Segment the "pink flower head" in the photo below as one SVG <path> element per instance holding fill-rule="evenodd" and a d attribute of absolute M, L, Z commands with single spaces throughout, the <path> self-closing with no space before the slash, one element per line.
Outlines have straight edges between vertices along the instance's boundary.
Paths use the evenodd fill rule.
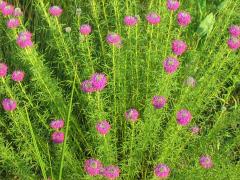
<path fill-rule="evenodd" d="M 14 6 L 10 4 L 7 4 L 5 7 L 3 4 L 3 7 L 1 11 L 2 11 L 3 16 L 5 16 L 12 15 L 14 10 Z"/>
<path fill-rule="evenodd" d="M 191 87 L 195 87 L 196 83 L 196 81 L 193 77 L 189 76 L 186 80 L 186 82 L 184 82 L 188 85 L 187 86 Z"/>
<path fill-rule="evenodd" d="M 240 48 L 240 40 L 239 39 L 235 37 L 231 37 L 227 42 L 229 48 L 233 50 L 236 50 Z"/>
<path fill-rule="evenodd" d="M 51 121 L 50 126 L 52 128 L 58 130 L 64 127 L 64 120 L 62 119 L 58 119 L 60 120 L 55 120 Z"/>
<path fill-rule="evenodd" d="M 64 133 L 63 132 L 55 131 L 57 132 L 53 132 L 51 136 L 52 141 L 57 144 L 63 143 L 64 141 Z"/>
<path fill-rule="evenodd" d="M 198 126 L 194 126 L 190 128 L 190 132 L 191 130 L 192 134 L 196 134 L 195 135 L 199 133 L 200 132 L 200 128 Z"/>
<path fill-rule="evenodd" d="M 85 25 L 81 25 L 80 30 L 79 30 L 82 35 L 86 36 L 90 34 L 92 30 L 91 26 L 88 24 L 83 24 Z"/>
<path fill-rule="evenodd" d="M 157 109 L 160 109 L 164 107 L 167 101 L 165 97 L 161 96 L 155 96 L 152 98 L 152 102 L 153 106 Z"/>
<path fill-rule="evenodd" d="M 233 25 L 229 28 L 229 32 L 232 37 L 236 37 L 240 36 L 240 26 L 234 25 Z"/>
<path fill-rule="evenodd" d="M 110 165 L 111 166 L 104 167 L 102 174 L 102 175 L 108 179 L 113 180 L 119 177 L 120 173 L 120 170 L 118 166 Z"/>
<path fill-rule="evenodd" d="M 155 168 L 154 172 L 156 176 L 160 178 L 160 179 L 164 179 L 168 177 L 170 174 L 170 169 L 167 165 L 163 164 L 158 164 Z"/>
<path fill-rule="evenodd" d="M 7 74 L 8 66 L 4 63 L 0 63 L 0 77 L 5 77 Z"/>
<path fill-rule="evenodd" d="M 125 114 L 126 119 L 132 122 L 136 122 L 138 120 L 139 116 L 139 112 L 135 109 L 129 109 Z"/>
<path fill-rule="evenodd" d="M 181 55 L 186 51 L 187 47 L 186 43 L 184 41 L 178 40 L 174 40 L 172 43 L 172 49 L 173 53 L 179 56 Z"/>
<path fill-rule="evenodd" d="M 135 16 L 125 16 L 124 20 L 124 24 L 127 26 L 135 26 L 138 22 L 138 18 Z"/>
<path fill-rule="evenodd" d="M 93 85 L 91 80 L 86 80 L 82 82 L 80 86 L 81 86 L 81 90 L 86 93 L 91 93 L 96 91 L 95 87 Z"/>
<path fill-rule="evenodd" d="M 58 6 L 51 6 L 49 9 L 49 13 L 53 16 L 59 17 L 62 13 L 63 12 L 62 8 L 61 8 Z"/>
<path fill-rule="evenodd" d="M 213 163 L 211 157 L 207 155 L 204 155 L 200 157 L 199 162 L 202 167 L 206 169 L 209 169 L 213 167 Z"/>
<path fill-rule="evenodd" d="M 111 126 L 108 121 L 104 120 L 102 121 L 98 123 L 97 122 L 96 128 L 98 132 L 102 135 L 106 135 L 109 131 L 111 128 Z"/>
<path fill-rule="evenodd" d="M 18 46 L 22 48 L 31 47 L 33 46 L 32 39 L 31 41 L 32 34 L 30 32 L 27 31 L 19 33 L 17 40 L 17 42 Z"/>
<path fill-rule="evenodd" d="M 7 98 L 5 98 L 4 100 L 3 98 L 2 105 L 4 110 L 7 111 L 14 111 L 15 110 L 17 106 L 17 102 L 15 100 Z"/>
<path fill-rule="evenodd" d="M 191 22 L 191 17 L 189 13 L 187 12 L 179 12 L 178 14 L 177 21 L 178 19 L 178 24 L 181 26 L 186 26 L 190 24 Z"/>
<path fill-rule="evenodd" d="M 94 176 L 99 175 L 101 170 L 103 166 L 101 162 L 99 160 L 93 159 L 89 159 L 85 161 L 85 163 L 84 168 L 87 173 L 91 176 Z"/>
<path fill-rule="evenodd" d="M 23 71 L 17 70 L 19 71 L 14 71 L 12 74 L 12 80 L 18 82 L 19 82 L 23 81 L 25 74 Z"/>
<path fill-rule="evenodd" d="M 172 57 L 168 57 L 163 63 L 164 68 L 167 73 L 169 74 L 173 74 L 178 68 L 180 64 L 178 60 L 177 59 Z"/>
<path fill-rule="evenodd" d="M 19 9 L 18 7 L 14 9 L 13 16 L 18 17 L 23 15 L 23 14 L 20 8 Z"/>
<path fill-rule="evenodd" d="M 13 18 L 12 18 L 8 20 L 7 23 L 7 27 L 10 29 L 17 28 L 20 24 L 20 23 L 19 19 Z"/>
<path fill-rule="evenodd" d="M 192 118 L 192 117 L 191 113 L 187 110 L 185 109 L 183 109 L 177 112 L 177 120 L 178 124 L 184 126 L 188 125 Z"/>
<path fill-rule="evenodd" d="M 159 22 L 160 24 L 161 18 L 157 13 L 149 13 L 146 17 L 147 21 L 151 24 L 153 25 L 157 25 Z"/>
<path fill-rule="evenodd" d="M 7 6 L 7 2 L 0 0 L 0 11 L 1 11 Z"/>
<path fill-rule="evenodd" d="M 168 0 L 167 3 L 167 8 L 171 11 L 175 11 L 179 8 L 180 4 L 181 3 L 177 0 Z"/>
<path fill-rule="evenodd" d="M 120 35 L 119 35 L 116 33 L 109 33 L 107 36 L 106 41 L 107 39 L 107 41 L 110 45 L 114 45 L 117 46 L 121 44 L 121 39 Z"/>
<path fill-rule="evenodd" d="M 94 90 L 100 91 L 104 89 L 107 84 L 107 78 L 105 74 L 101 73 L 95 73 L 91 76 L 91 80 L 93 87 L 96 89 Z"/>

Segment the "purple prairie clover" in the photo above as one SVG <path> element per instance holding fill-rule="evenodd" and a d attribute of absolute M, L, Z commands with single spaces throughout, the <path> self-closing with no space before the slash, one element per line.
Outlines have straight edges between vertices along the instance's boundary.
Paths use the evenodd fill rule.
<path fill-rule="evenodd" d="M 14 10 L 14 6 L 10 4 L 8 4 L 4 7 L 3 7 L 1 11 L 2 11 L 3 16 L 8 16 L 13 14 Z"/>
<path fill-rule="evenodd" d="M 124 19 L 124 23 L 125 25 L 130 27 L 135 26 L 138 22 L 138 18 L 135 16 L 125 16 Z"/>
<path fill-rule="evenodd" d="M 167 178 L 170 174 L 170 169 L 167 165 L 163 164 L 159 164 L 155 167 L 154 172 L 154 173 L 158 178 L 163 179 Z"/>
<path fill-rule="evenodd" d="M 81 26 L 79 30 L 81 34 L 85 36 L 89 35 L 92 31 L 92 29 L 90 25 L 88 24 L 85 24 L 81 25 Z"/>
<path fill-rule="evenodd" d="M 182 126 L 184 126 L 188 125 L 192 118 L 192 117 L 191 113 L 187 110 L 185 109 L 183 109 L 177 112 L 177 123 Z"/>
<path fill-rule="evenodd" d="M 2 100 L 2 105 L 4 110 L 7 111 L 14 111 L 17 107 L 17 102 L 15 100 L 7 98 L 6 98 Z"/>
<path fill-rule="evenodd" d="M 64 127 L 64 120 L 62 119 L 57 119 L 59 120 L 55 120 L 51 121 L 50 126 L 53 130 L 54 129 L 58 130 Z"/>
<path fill-rule="evenodd" d="M 209 169 L 213 167 L 213 163 L 211 157 L 207 155 L 202 155 L 199 160 L 200 165 L 205 169 Z"/>
<path fill-rule="evenodd" d="M 240 40 L 239 39 L 235 37 L 231 37 L 227 42 L 228 46 L 231 50 L 236 50 L 240 48 Z"/>
<path fill-rule="evenodd" d="M 100 172 L 103 167 L 102 163 L 98 160 L 94 159 L 89 159 L 85 161 L 84 169 L 87 173 L 88 174 L 91 176 L 95 176 L 100 174 Z"/>
<path fill-rule="evenodd" d="M 149 23 L 153 25 L 156 25 L 160 23 L 161 19 L 161 18 L 158 14 L 153 12 L 154 13 L 149 13 L 146 17 L 146 18 L 148 22 Z"/>
<path fill-rule="evenodd" d="M 125 114 L 125 116 L 128 121 L 135 122 L 138 120 L 139 116 L 139 112 L 135 109 L 131 108 L 133 109 L 129 109 Z"/>
<path fill-rule="evenodd" d="M 200 132 L 200 128 L 198 126 L 194 126 L 190 128 L 191 133 L 194 135 L 198 134 Z"/>
<path fill-rule="evenodd" d="M 167 8 L 171 11 L 175 11 L 179 8 L 180 4 L 181 3 L 177 0 L 168 0 L 167 3 Z"/>
<path fill-rule="evenodd" d="M 187 12 L 179 12 L 177 18 L 177 20 L 179 25 L 185 27 L 183 26 L 188 26 L 191 22 L 191 17 L 189 13 Z"/>
<path fill-rule="evenodd" d="M 179 56 L 183 54 L 186 50 L 187 49 L 187 45 L 184 41 L 180 40 L 174 40 L 172 43 L 172 50 L 175 55 Z"/>
<path fill-rule="evenodd" d="M 234 25 L 233 25 L 229 28 L 229 32 L 232 37 L 236 37 L 240 36 L 240 26 Z"/>
<path fill-rule="evenodd" d="M 22 10 L 18 7 L 17 7 L 14 9 L 13 16 L 18 17 L 23 15 Z"/>
<path fill-rule="evenodd" d="M 104 89 L 106 87 L 107 83 L 107 78 L 105 74 L 101 73 L 94 73 L 91 77 L 90 79 L 92 83 L 92 84 L 96 91 L 100 91 Z"/>
<path fill-rule="evenodd" d="M 156 109 L 160 109 L 164 107 L 167 101 L 165 97 L 161 96 L 154 96 L 152 99 L 152 104 Z"/>
<path fill-rule="evenodd" d="M 17 28 L 20 24 L 20 23 L 19 19 L 13 18 L 12 18 L 8 20 L 7 23 L 7 27 L 10 29 Z"/>
<path fill-rule="evenodd" d="M 1 11 L 7 6 L 7 2 L 5 1 L 0 0 L 0 11 Z"/>
<path fill-rule="evenodd" d="M 18 46 L 22 48 L 31 47 L 33 46 L 32 39 L 31 41 L 32 34 L 30 32 L 27 31 L 19 33 L 17 40 L 17 42 Z"/>
<path fill-rule="evenodd" d="M 95 87 L 93 85 L 91 80 L 86 80 L 82 82 L 80 86 L 81 90 L 86 93 L 91 93 L 96 91 Z"/>
<path fill-rule="evenodd" d="M 178 68 L 180 64 L 178 60 L 177 59 L 177 58 L 172 57 L 168 57 L 163 63 L 164 70 L 169 74 L 173 74 Z"/>
<path fill-rule="evenodd" d="M 102 121 L 98 123 L 97 122 L 96 129 L 101 135 L 105 135 L 110 131 L 111 127 L 111 126 L 108 121 L 104 120 Z"/>
<path fill-rule="evenodd" d="M 191 87 L 195 87 L 196 85 L 196 80 L 191 76 L 189 76 L 186 80 L 185 82 L 187 86 Z"/>
<path fill-rule="evenodd" d="M 59 17 L 62 13 L 63 11 L 61 7 L 57 6 L 51 6 L 49 9 L 49 13 L 53 16 Z"/>
<path fill-rule="evenodd" d="M 0 63 L 0 77 L 5 77 L 7 74 L 8 66 L 4 63 Z"/>
<path fill-rule="evenodd" d="M 117 46 L 121 44 L 121 36 L 116 33 L 109 33 L 106 38 L 106 41 L 111 45 Z"/>
<path fill-rule="evenodd" d="M 22 71 L 18 70 L 13 72 L 11 77 L 13 81 L 19 82 L 23 81 L 24 77 L 25 77 L 25 73 Z"/>
<path fill-rule="evenodd" d="M 55 131 L 57 132 L 53 132 L 51 136 L 51 140 L 54 142 L 52 143 L 59 144 L 64 142 L 64 133 L 63 132 Z"/>
<path fill-rule="evenodd" d="M 104 167 L 102 173 L 101 173 L 104 177 L 108 179 L 113 180 L 119 177 L 120 173 L 120 171 L 119 167 L 114 165 L 112 165 Z"/>

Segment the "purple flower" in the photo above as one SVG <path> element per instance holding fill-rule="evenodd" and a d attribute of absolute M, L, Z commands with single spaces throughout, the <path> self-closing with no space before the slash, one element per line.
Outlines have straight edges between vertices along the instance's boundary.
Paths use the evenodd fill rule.
<path fill-rule="evenodd" d="M 163 66 L 165 70 L 168 74 L 173 74 L 178 68 L 180 64 L 179 62 L 176 58 L 172 57 L 168 57 L 163 63 Z"/>
<path fill-rule="evenodd" d="M 58 130 L 64 127 L 64 120 L 62 119 L 58 119 L 60 120 L 55 120 L 51 121 L 50 126 L 52 128 Z"/>
<path fill-rule="evenodd" d="M 31 41 L 32 34 L 30 32 L 27 31 L 19 33 L 17 40 L 17 42 L 18 46 L 22 48 L 31 47 L 33 46 L 32 39 Z"/>
<path fill-rule="evenodd" d="M 93 85 L 91 80 L 86 80 L 82 82 L 80 86 L 81 86 L 81 90 L 86 93 L 91 93 L 96 91 L 95 87 Z"/>
<path fill-rule="evenodd" d="M 84 168 L 87 173 L 91 176 L 95 176 L 100 174 L 100 170 L 101 170 L 103 166 L 101 162 L 99 160 L 93 159 L 89 159 L 85 161 L 85 163 Z"/>
<path fill-rule="evenodd" d="M 190 132 L 191 130 L 192 134 L 196 134 L 195 135 L 199 133 L 200 132 L 200 128 L 198 126 L 194 126 L 190 128 Z"/>
<path fill-rule="evenodd" d="M 62 8 L 61 8 L 58 6 L 53 6 L 49 8 L 49 13 L 53 16 L 59 17 L 62 13 L 63 12 Z"/>
<path fill-rule="evenodd" d="M 157 109 L 160 109 L 164 107 L 167 101 L 165 97 L 161 96 L 155 96 L 152 98 L 152 102 L 153 106 Z"/>
<path fill-rule="evenodd" d="M 107 84 L 107 78 L 105 74 L 101 73 L 95 73 L 91 76 L 90 81 L 91 79 L 92 84 L 96 91 L 100 91 L 104 89 Z"/>
<path fill-rule="evenodd" d="M 172 49 L 173 53 L 179 56 L 181 55 L 186 51 L 187 47 L 186 43 L 184 41 L 178 40 L 174 40 L 172 43 Z"/>
<path fill-rule="evenodd" d="M 7 2 L 0 0 L 0 11 L 1 11 L 7 6 Z"/>
<path fill-rule="evenodd" d="M 196 83 L 196 81 L 193 77 L 189 76 L 186 80 L 185 82 L 187 85 L 187 86 L 191 87 L 195 87 Z"/>
<path fill-rule="evenodd" d="M 109 44 L 112 45 L 119 46 L 121 43 L 121 39 L 120 35 L 119 35 L 116 33 L 110 33 L 108 34 L 106 39 Z"/>
<path fill-rule="evenodd" d="M 124 20 L 124 24 L 127 26 L 135 26 L 138 22 L 138 18 L 135 16 L 125 16 Z"/>
<path fill-rule="evenodd" d="M 19 19 L 13 18 L 12 18 L 8 20 L 7 23 L 7 27 L 10 29 L 17 28 L 20 24 L 20 23 Z"/>
<path fill-rule="evenodd" d="M 132 122 L 136 122 L 138 120 L 139 116 L 139 112 L 135 109 L 129 109 L 125 114 L 126 119 Z"/>
<path fill-rule="evenodd" d="M 79 30 L 82 35 L 86 36 L 90 34 L 92 30 L 91 26 L 88 24 L 85 24 L 81 25 L 81 26 Z"/>
<path fill-rule="evenodd" d="M 157 13 L 149 13 L 146 17 L 146 18 L 148 22 L 149 23 L 153 25 L 157 25 L 159 22 L 160 24 L 161 18 Z"/>
<path fill-rule="evenodd" d="M 177 112 L 177 121 L 179 125 L 184 126 L 188 125 L 192 118 L 192 117 L 191 113 L 187 110 L 185 109 L 183 109 Z"/>
<path fill-rule="evenodd" d="M 199 160 L 200 165 L 204 168 L 207 169 L 209 169 L 213 167 L 213 163 L 211 157 L 207 155 L 202 155 Z"/>
<path fill-rule="evenodd" d="M 168 0 L 167 3 L 167 8 L 171 11 L 175 11 L 179 8 L 180 4 L 180 2 L 176 0 Z"/>
<path fill-rule="evenodd" d="M 1 9 L 3 16 L 7 16 L 12 15 L 14 10 L 14 6 L 10 4 L 7 4 L 5 7 L 4 4 L 2 9 Z"/>
<path fill-rule="evenodd" d="M 191 22 L 191 17 L 189 13 L 187 12 L 179 12 L 178 14 L 177 21 L 178 19 L 178 24 L 181 26 L 186 26 L 190 24 Z"/>
<path fill-rule="evenodd" d="M 240 40 L 239 39 L 235 37 L 231 37 L 227 42 L 229 48 L 233 50 L 236 50 L 240 48 Z"/>
<path fill-rule="evenodd" d="M 111 166 L 107 166 L 103 168 L 103 172 L 101 174 L 106 178 L 112 180 L 118 178 L 120 174 L 120 170 L 118 166 L 110 165 Z"/>
<path fill-rule="evenodd" d="M 56 144 L 59 144 L 64 142 L 64 133 L 63 132 L 55 131 L 57 132 L 53 132 L 51 136 L 52 141 Z"/>
<path fill-rule="evenodd" d="M 104 120 L 102 121 L 98 123 L 97 122 L 96 128 L 98 132 L 102 135 L 105 135 L 110 131 L 111 127 L 111 126 L 108 121 Z"/>
<path fill-rule="evenodd" d="M 12 80 L 18 82 L 19 82 L 23 81 L 25 74 L 23 71 L 17 70 L 19 71 L 14 71 L 12 74 Z"/>
<path fill-rule="evenodd" d="M 2 105 L 4 110 L 7 111 L 14 111 L 15 110 L 17 106 L 17 102 L 15 100 L 7 98 L 6 98 L 2 100 Z"/>
<path fill-rule="evenodd" d="M 163 164 L 158 164 L 155 168 L 154 172 L 156 176 L 160 178 L 160 179 L 164 179 L 168 177 L 170 174 L 170 169 L 167 165 Z"/>
<path fill-rule="evenodd" d="M 229 28 L 229 32 L 232 37 L 236 37 L 240 36 L 240 26 L 234 25 L 233 25 Z"/>
<path fill-rule="evenodd" d="M 0 77 L 5 77 L 7 74 L 8 66 L 4 63 L 0 63 Z"/>
<path fill-rule="evenodd" d="M 22 16 L 23 14 L 20 8 L 18 8 L 18 7 L 14 9 L 13 16 L 18 17 L 18 16 Z"/>

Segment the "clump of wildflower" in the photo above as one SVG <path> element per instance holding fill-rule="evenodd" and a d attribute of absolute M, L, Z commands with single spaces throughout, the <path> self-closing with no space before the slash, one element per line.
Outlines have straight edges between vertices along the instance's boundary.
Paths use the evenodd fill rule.
<path fill-rule="evenodd" d="M 0 0 L 0 11 L 1 11 L 7 6 L 7 2 L 5 1 Z"/>
<path fill-rule="evenodd" d="M 170 169 L 167 165 L 163 164 L 158 164 L 155 168 L 154 173 L 158 178 L 163 179 L 167 178 L 170 174 Z"/>
<path fill-rule="evenodd" d="M 80 16 L 82 12 L 81 8 L 77 8 L 76 11 L 76 15 L 79 16 Z"/>
<path fill-rule="evenodd" d="M 28 47 L 32 47 L 33 45 L 31 38 L 32 37 L 32 33 L 31 33 L 27 31 L 19 33 L 17 40 L 17 43 L 19 47 L 24 48 Z"/>
<path fill-rule="evenodd" d="M 15 100 L 8 98 L 6 98 L 2 100 L 2 105 L 4 110 L 7 111 L 14 111 L 17 107 L 17 102 Z"/>
<path fill-rule="evenodd" d="M 119 46 L 121 43 L 121 39 L 120 35 L 119 35 L 116 33 L 109 33 L 106 38 L 106 40 L 110 45 Z"/>
<path fill-rule="evenodd" d="M 94 176 L 99 175 L 101 170 L 103 166 L 101 162 L 99 160 L 93 159 L 89 159 L 85 161 L 85 163 L 84 168 L 87 173 L 91 176 Z"/>
<path fill-rule="evenodd" d="M 174 40 L 172 43 L 172 49 L 173 53 L 179 56 L 181 55 L 186 51 L 187 47 L 186 43 L 184 41 L 178 40 Z"/>
<path fill-rule="evenodd" d="M 62 13 L 63 11 L 61 7 L 57 6 L 51 6 L 49 9 L 49 13 L 53 16 L 59 17 Z"/>
<path fill-rule="evenodd" d="M 187 110 L 185 109 L 183 109 L 177 112 L 177 120 L 178 124 L 184 126 L 188 125 L 192 118 L 192 117 L 191 113 Z"/>
<path fill-rule="evenodd" d="M 0 63 L 0 77 L 5 77 L 7 74 L 8 66 L 4 63 Z"/>
<path fill-rule="evenodd" d="M 108 121 L 104 120 L 102 121 L 98 123 L 97 122 L 96 128 L 98 132 L 102 135 L 105 135 L 110 131 L 111 127 L 111 126 Z"/>
<path fill-rule="evenodd" d="M 191 133 L 195 135 L 199 133 L 200 132 L 200 128 L 198 126 L 194 126 L 190 128 L 190 131 L 193 132 Z"/>
<path fill-rule="evenodd" d="M 213 163 L 211 157 L 207 155 L 202 155 L 199 160 L 200 165 L 204 168 L 207 169 L 209 169 L 213 167 Z"/>
<path fill-rule="evenodd" d="M 179 8 L 180 4 L 181 3 L 177 0 L 168 0 L 167 3 L 167 8 L 171 11 L 175 11 Z"/>
<path fill-rule="evenodd" d="M 13 14 L 14 10 L 14 6 L 10 4 L 7 4 L 5 7 L 3 4 L 3 7 L 1 11 L 2 11 L 3 16 L 8 16 Z"/>
<path fill-rule="evenodd" d="M 65 30 L 65 32 L 70 33 L 71 31 L 71 27 L 66 27 Z"/>
<path fill-rule="evenodd" d="M 111 166 L 107 166 L 103 168 L 103 172 L 101 173 L 104 177 L 108 179 L 113 180 L 119 177 L 120 173 L 120 170 L 118 166 L 110 165 Z"/>
<path fill-rule="evenodd" d="M 50 126 L 52 128 L 56 130 L 58 130 L 64 127 L 64 120 L 62 119 L 57 119 L 59 120 L 55 120 L 51 121 Z"/>
<path fill-rule="evenodd" d="M 135 109 L 131 108 L 133 109 L 129 109 L 125 114 L 126 119 L 132 122 L 136 122 L 138 120 L 139 116 L 139 112 Z"/>
<path fill-rule="evenodd" d="M 17 7 L 14 9 L 13 16 L 18 17 L 18 16 L 22 16 L 23 14 L 20 8 Z"/>
<path fill-rule="evenodd" d="M 91 80 L 86 80 L 82 82 L 80 86 L 82 91 L 86 93 L 91 93 L 96 91 L 95 87 L 93 85 Z"/>
<path fill-rule="evenodd" d="M 92 29 L 90 25 L 88 24 L 85 24 L 81 25 L 81 26 L 79 30 L 81 34 L 85 36 L 89 35 L 92 31 Z"/>
<path fill-rule="evenodd" d="M 195 87 L 196 83 L 196 80 L 191 76 L 189 76 L 186 80 L 185 82 L 187 86 L 191 87 Z"/>
<path fill-rule="evenodd" d="M 64 133 L 63 132 L 55 131 L 57 132 L 53 132 L 51 136 L 52 141 L 56 144 L 59 144 L 64 142 Z"/>
<path fill-rule="evenodd" d="M 236 50 L 240 48 L 240 40 L 239 39 L 235 37 L 231 37 L 227 42 L 229 48 L 233 50 Z"/>
<path fill-rule="evenodd" d="M 178 68 L 180 64 L 179 62 L 176 58 L 172 57 L 168 57 L 163 63 L 163 66 L 165 70 L 168 74 L 173 74 Z"/>
<path fill-rule="evenodd" d="M 23 81 L 24 77 L 25 77 L 25 73 L 22 71 L 18 70 L 13 72 L 11 77 L 13 81 L 19 82 Z"/>
<path fill-rule="evenodd" d="M 160 109 L 164 107 L 167 101 L 165 97 L 163 96 L 154 96 L 152 99 L 152 104 L 156 109 Z"/>
<path fill-rule="evenodd" d="M 90 79 L 92 83 L 92 84 L 96 91 L 100 91 L 104 89 L 106 87 L 107 83 L 107 78 L 105 74 L 101 73 L 94 73 L 91 77 Z"/>
<path fill-rule="evenodd" d="M 233 25 L 229 28 L 229 32 L 232 37 L 236 37 L 240 36 L 240 26 L 234 25 Z"/>
<path fill-rule="evenodd" d="M 160 23 L 161 19 L 161 17 L 156 13 L 149 13 L 146 17 L 146 18 L 148 22 L 149 23 L 153 25 L 156 25 Z"/>
<path fill-rule="evenodd" d="M 7 27 L 10 29 L 17 28 L 20 24 L 20 23 L 19 19 L 13 18 L 12 18 L 8 20 L 7 23 Z"/>
<path fill-rule="evenodd" d="M 131 26 L 129 27 L 135 26 L 138 22 L 138 18 L 135 16 L 125 16 L 124 20 L 124 24 L 127 26 Z"/>
<path fill-rule="evenodd" d="M 178 14 L 177 21 L 178 19 L 178 23 L 179 25 L 184 27 L 185 26 L 189 25 L 191 22 L 191 17 L 189 13 L 187 12 L 179 12 Z"/>

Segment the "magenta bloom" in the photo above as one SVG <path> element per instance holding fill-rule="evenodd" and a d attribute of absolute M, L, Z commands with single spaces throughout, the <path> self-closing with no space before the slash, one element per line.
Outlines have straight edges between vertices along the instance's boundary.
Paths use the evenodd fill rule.
<path fill-rule="evenodd" d="M 170 174 L 170 169 L 167 165 L 163 164 L 158 164 L 155 169 L 154 171 L 155 175 L 161 179 L 163 179 L 167 178 Z"/>
<path fill-rule="evenodd" d="M 19 33 L 17 40 L 17 42 L 18 46 L 22 48 L 31 47 L 33 46 L 32 39 L 31 41 L 32 34 L 30 32 L 27 31 Z"/>
<path fill-rule="evenodd" d="M 12 18 L 8 20 L 7 23 L 7 27 L 10 29 L 17 28 L 20 24 L 20 23 L 19 19 Z"/>
<path fill-rule="evenodd" d="M 106 39 L 109 44 L 112 45 L 113 45 L 117 46 L 121 44 L 121 39 L 120 35 L 119 35 L 116 33 L 112 33 L 108 34 Z"/>
<path fill-rule="evenodd" d="M 3 4 L 3 7 L 1 11 L 2 11 L 3 16 L 7 16 L 12 15 L 14 10 L 14 6 L 10 4 L 7 4 L 5 7 Z"/>
<path fill-rule="evenodd" d="M 186 26 L 190 24 L 191 22 L 191 17 L 189 13 L 187 12 L 179 12 L 178 14 L 177 21 L 178 19 L 178 24 L 181 26 Z"/>
<path fill-rule="evenodd" d="M 148 22 L 149 23 L 153 25 L 157 25 L 159 22 L 160 24 L 161 18 L 157 13 L 149 13 L 146 17 L 146 18 Z"/>
<path fill-rule="evenodd" d="M 138 22 L 138 18 L 135 16 L 125 16 L 124 20 L 124 24 L 127 26 L 131 26 L 131 27 L 136 25 Z"/>
<path fill-rule="evenodd" d="M 172 43 L 172 49 L 173 53 L 179 56 L 181 55 L 186 51 L 187 47 L 186 43 L 184 41 L 178 40 L 174 40 Z"/>
<path fill-rule="evenodd" d="M 177 112 L 177 120 L 178 124 L 184 126 L 188 125 L 192 118 L 192 117 L 191 113 L 187 110 L 185 109 L 183 109 Z"/>
<path fill-rule="evenodd" d="M 18 82 L 19 82 L 23 81 L 25 74 L 23 71 L 17 70 L 19 71 L 14 71 L 12 74 L 12 80 Z"/>
<path fill-rule="evenodd" d="M 81 86 L 81 90 L 86 93 L 91 93 L 96 91 L 95 87 L 93 85 L 91 80 L 86 80 L 82 82 L 80 86 Z"/>
<path fill-rule="evenodd" d="M 101 73 L 94 73 L 91 77 L 91 79 L 90 79 L 92 83 L 92 84 L 96 91 L 100 91 L 104 89 L 107 84 L 107 78 L 105 74 Z"/>
<path fill-rule="evenodd" d="M 186 82 L 184 82 L 188 85 L 187 86 L 191 87 L 195 87 L 196 83 L 196 81 L 193 77 L 189 76 L 186 80 Z"/>
<path fill-rule="evenodd" d="M 229 28 L 229 32 L 232 37 L 236 37 L 240 36 L 240 26 L 234 25 L 233 25 Z"/>
<path fill-rule="evenodd" d="M 85 24 L 81 26 L 79 31 L 80 31 L 81 34 L 85 36 L 89 35 L 91 33 L 92 29 L 90 25 L 89 24 Z"/>
<path fill-rule="evenodd" d="M 198 134 L 200 132 L 200 128 L 198 126 L 194 126 L 190 128 L 190 129 L 193 135 L 194 134 Z"/>
<path fill-rule="evenodd" d="M 236 50 L 240 48 L 240 40 L 239 39 L 235 37 L 231 37 L 227 42 L 229 48 L 233 50 Z"/>
<path fill-rule="evenodd" d="M 17 106 L 17 102 L 15 100 L 7 98 L 5 98 L 4 100 L 3 98 L 2 105 L 4 110 L 7 111 L 14 111 L 15 110 Z"/>
<path fill-rule="evenodd" d="M 168 0 L 167 3 L 167 8 L 171 11 L 175 11 L 179 8 L 180 4 L 181 3 L 177 0 Z"/>
<path fill-rule="evenodd" d="M 60 120 L 55 120 L 51 121 L 50 126 L 52 128 L 58 130 L 64 127 L 64 120 L 62 119 L 58 119 Z"/>
<path fill-rule="evenodd" d="M 98 132 L 102 135 L 105 135 L 110 131 L 111 127 L 111 126 L 108 121 L 104 120 L 102 121 L 98 123 L 97 122 L 96 128 Z"/>
<path fill-rule="evenodd" d="M 7 2 L 0 0 L 0 11 L 1 11 L 7 6 Z"/>
<path fill-rule="evenodd" d="M 91 176 L 94 176 L 99 175 L 101 170 L 103 166 L 101 162 L 99 160 L 93 159 L 89 159 L 85 161 L 85 163 L 84 168 L 87 173 Z"/>
<path fill-rule="evenodd" d="M 172 57 L 168 57 L 163 63 L 163 64 L 165 71 L 169 74 L 173 74 L 178 68 L 180 64 L 178 60 L 176 58 Z"/>
<path fill-rule="evenodd" d="M 211 157 L 207 155 L 204 155 L 200 157 L 199 162 L 202 167 L 206 169 L 209 169 L 213 167 L 213 163 Z"/>
<path fill-rule="evenodd" d="M 138 120 L 139 116 L 139 112 L 135 109 L 129 109 L 125 114 L 126 119 L 132 122 L 136 122 Z"/>
<path fill-rule="evenodd" d="M 57 144 L 63 143 L 64 141 L 64 133 L 63 132 L 55 131 L 57 132 L 53 132 L 51 136 L 52 141 Z"/>
<path fill-rule="evenodd" d="M 160 109 L 164 107 L 167 101 L 165 97 L 161 96 L 154 96 L 152 99 L 152 104 L 156 109 Z"/>
<path fill-rule="evenodd" d="M 23 15 L 23 14 L 20 8 L 19 9 L 18 7 L 14 9 L 13 16 L 18 17 Z"/>
<path fill-rule="evenodd" d="M 49 13 L 53 16 L 59 17 L 62 13 L 63 12 L 62 8 L 61 8 L 58 6 L 53 6 L 49 8 Z"/>
<path fill-rule="evenodd" d="M 8 66 L 4 63 L 0 63 L 0 77 L 5 77 L 7 74 Z"/>
<path fill-rule="evenodd" d="M 110 165 L 111 166 L 104 167 L 102 174 L 102 175 L 108 179 L 112 180 L 118 178 L 120 174 L 120 170 L 118 166 Z"/>

